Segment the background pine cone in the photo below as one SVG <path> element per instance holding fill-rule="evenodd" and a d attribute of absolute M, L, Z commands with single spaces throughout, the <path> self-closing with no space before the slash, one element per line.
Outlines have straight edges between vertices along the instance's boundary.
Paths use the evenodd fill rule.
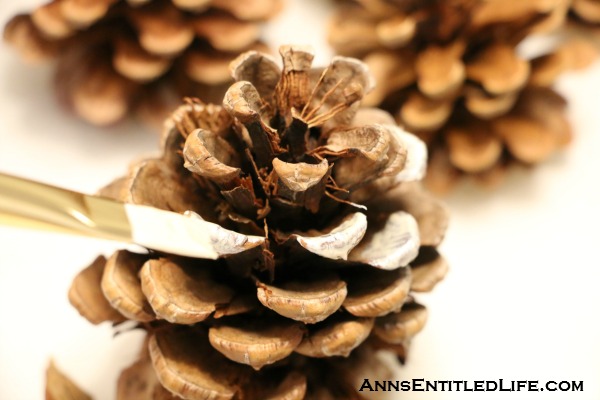
<path fill-rule="evenodd" d="M 563 24 L 569 5 L 567 1 L 544 2 L 535 0 L 518 1 L 440 0 L 391 2 L 385 0 L 364 1 L 343 4 L 331 22 L 330 43 L 341 54 L 363 57 L 380 84 L 365 100 L 366 104 L 379 105 L 393 113 L 398 121 L 426 141 L 430 150 L 430 169 L 426 182 L 439 193 L 448 190 L 460 175 L 469 174 L 485 182 L 495 182 L 502 177 L 507 164 L 515 161 L 526 164 L 536 164 L 570 141 L 571 129 L 565 115 L 565 100 L 551 88 L 557 76 L 566 70 L 584 68 L 595 56 L 595 50 L 586 42 L 573 40 L 553 48 L 551 52 L 531 58 L 523 57 L 519 44 L 537 32 L 550 31 Z"/>
<path fill-rule="evenodd" d="M 600 45 L 600 1 L 596 0 L 572 0 L 570 11 L 570 18 L 571 26 L 576 28 L 585 37 L 595 41 L 596 45 Z"/>
<path fill-rule="evenodd" d="M 106 125 L 121 119 L 134 109 L 147 118 L 163 120 L 171 106 L 183 95 L 201 96 L 205 99 L 220 100 L 230 81 L 227 66 L 240 52 L 255 48 L 265 48 L 259 41 L 260 23 L 273 16 L 281 6 L 281 0 L 175 0 L 103 0 L 92 2 L 77 0 L 53 0 L 30 13 L 15 16 L 5 27 L 3 38 L 18 49 L 25 60 L 36 61 L 51 58 L 57 59 L 55 86 L 59 97 L 84 119 L 96 125 Z"/>
<path fill-rule="evenodd" d="M 280 49 L 284 69 L 267 55 L 248 51 L 233 62 L 230 69 L 236 82 L 228 89 L 222 107 L 191 100 L 176 110 L 165 125 L 162 157 L 134 164 L 127 176 L 102 189 L 102 194 L 131 202 L 179 212 L 190 211 L 190 217 L 207 220 L 212 242 L 206 244 L 207 259 L 189 259 L 158 253 L 141 255 L 119 250 L 107 260 L 101 256 L 74 279 L 69 295 L 70 301 L 89 322 L 136 320 L 149 336 L 138 361 L 120 375 L 118 398 L 169 398 L 173 395 L 189 399 L 218 398 L 277 399 L 359 399 L 358 387 L 367 367 L 371 377 L 387 374 L 374 350 L 390 349 L 403 361 L 411 338 L 422 329 L 427 317 L 426 309 L 412 298 L 414 293 L 431 290 L 445 275 L 448 267 L 436 249 L 448 226 L 445 209 L 418 186 L 426 165 L 426 148 L 419 139 L 397 127 L 389 114 L 377 109 L 358 109 L 362 96 L 373 86 L 364 63 L 339 56 L 326 68 L 312 68 L 313 52 L 301 46 L 285 46 Z"/>

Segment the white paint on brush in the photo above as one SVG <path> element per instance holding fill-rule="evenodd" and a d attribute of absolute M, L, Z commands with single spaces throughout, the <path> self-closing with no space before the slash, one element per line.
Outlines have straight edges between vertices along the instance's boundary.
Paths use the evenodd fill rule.
<path fill-rule="evenodd" d="M 264 243 L 265 238 L 256 236 L 249 236 L 225 229 L 216 224 L 203 220 L 198 214 L 188 211 L 184 214 L 179 214 L 150 207 L 130 204 L 125 204 L 125 208 L 131 227 L 133 243 L 152 249 L 185 256 L 208 259 L 216 259 L 223 256 L 239 253 Z"/>

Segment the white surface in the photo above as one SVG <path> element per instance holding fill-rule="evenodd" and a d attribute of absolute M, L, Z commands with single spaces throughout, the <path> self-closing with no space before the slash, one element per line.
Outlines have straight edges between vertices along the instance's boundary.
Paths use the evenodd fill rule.
<path fill-rule="evenodd" d="M 401 379 L 473 380 L 477 379 L 584 380 L 584 393 L 474 393 L 454 392 L 402 393 L 385 397 L 409 400 L 500 399 L 600 399 L 600 330 L 598 310 L 600 304 L 598 246 L 600 219 L 600 119 L 597 96 L 600 91 L 600 63 L 593 68 L 584 73 L 565 76 L 558 85 L 570 102 L 570 115 L 576 131 L 575 141 L 569 150 L 533 171 L 514 171 L 504 185 L 489 194 L 466 184 L 448 199 L 453 218 L 442 250 L 451 263 L 451 274 L 432 294 L 418 297 L 429 307 L 430 317 L 426 328 L 414 341 L 408 365 L 398 372 Z M 55 358 L 58 365 L 98 399 L 112 399 L 118 370 L 131 361 L 137 351 L 138 334 L 122 334 L 113 339 L 110 326 L 93 327 L 81 318 L 65 299 L 73 275 L 100 253 L 108 254 L 118 246 L 112 243 L 0 227 L 0 399 L 30 400 L 43 397 L 43 372 L 49 356 Z M 24 67 L 13 52 L 3 45 L 0 51 L 0 170 L 91 193 L 124 171 L 132 160 L 157 148 L 158 137 L 131 123 L 106 130 L 92 128 L 64 113 L 52 99 L 50 68 Z M 274 43 L 300 42 L 313 44 L 319 50 L 318 63 L 324 63 L 331 54 L 322 41 L 326 11 L 324 0 L 297 0 L 268 32 Z M 0 2 L 0 20 L 3 24 L 12 13 L 38 1 Z"/>

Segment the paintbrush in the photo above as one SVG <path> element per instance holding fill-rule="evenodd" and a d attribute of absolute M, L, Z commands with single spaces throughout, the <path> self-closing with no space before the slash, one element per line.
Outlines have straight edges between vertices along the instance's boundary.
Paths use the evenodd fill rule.
<path fill-rule="evenodd" d="M 259 245 L 265 241 L 264 237 L 246 235 L 225 229 L 217 224 L 206 221 L 196 213 L 189 211 L 182 214 L 147 206 L 125 203 L 99 196 L 85 194 L 5 174 L 0 173 L 0 223 L 20 227 L 83 235 L 135 244 L 157 251 L 191 257 L 213 259 L 243 251 Z"/>

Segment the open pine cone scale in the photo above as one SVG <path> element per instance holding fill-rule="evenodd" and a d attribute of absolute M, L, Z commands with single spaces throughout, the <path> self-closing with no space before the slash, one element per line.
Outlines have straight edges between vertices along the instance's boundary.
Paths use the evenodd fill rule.
<path fill-rule="evenodd" d="M 412 292 L 430 291 L 448 270 L 445 262 L 436 250 L 448 226 L 445 209 L 419 187 L 426 163 L 425 146 L 419 139 L 395 126 L 390 115 L 376 109 L 358 109 L 360 98 L 372 88 L 372 81 L 364 63 L 337 56 L 326 69 L 311 68 L 313 53 L 306 47 L 284 45 L 281 49 L 283 69 L 269 56 L 255 52 L 244 53 L 230 66 L 235 82 L 226 93 L 222 107 L 191 100 L 176 110 L 165 125 L 162 157 L 143 161 L 133 166 L 128 176 L 110 185 L 100 193 L 126 201 L 189 214 L 190 218 L 203 218 L 210 233 L 206 259 L 191 259 L 156 253 L 140 255 L 121 250 L 107 260 L 99 259 L 75 278 L 70 298 L 81 314 L 94 323 L 127 319 L 137 321 L 149 334 L 149 354 L 125 371 L 120 384 L 141 378 L 186 399 L 286 399 L 325 398 L 325 393 L 360 398 L 347 366 L 360 357 L 378 365 L 373 349 L 390 348 L 403 360 L 409 340 L 422 329 L 428 313 L 412 299 Z M 307 371 L 342 370 L 339 383 L 327 382 L 324 375 Z"/>
<path fill-rule="evenodd" d="M 570 27 L 575 28 L 584 38 L 593 40 L 596 46 L 600 46 L 600 1 L 596 0 L 574 0 L 571 2 L 570 15 Z"/>

